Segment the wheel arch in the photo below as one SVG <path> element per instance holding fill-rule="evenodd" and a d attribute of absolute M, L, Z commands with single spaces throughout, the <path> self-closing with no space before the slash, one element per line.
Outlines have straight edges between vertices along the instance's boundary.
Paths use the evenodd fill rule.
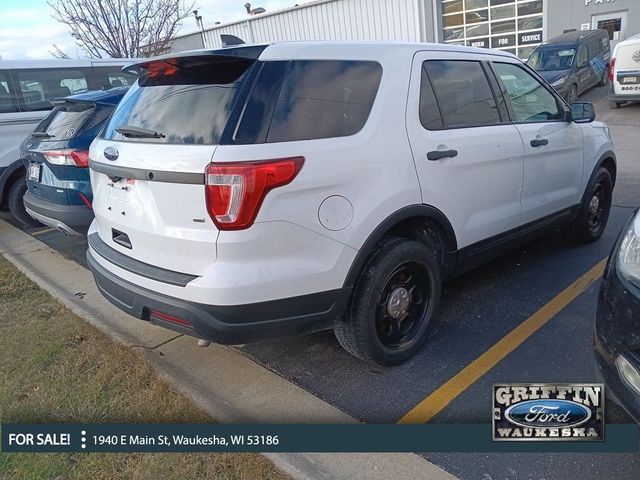
<path fill-rule="evenodd" d="M 26 170 L 22 162 L 23 161 L 18 160 L 9 165 L 2 173 L 0 176 L 0 204 L 5 204 L 7 200 L 8 191 L 15 180 L 19 179 L 20 176 L 26 175 Z"/>
<path fill-rule="evenodd" d="M 408 232 L 413 224 L 421 223 L 433 225 L 437 228 L 447 250 L 443 252 L 443 278 L 450 276 L 455 270 L 455 253 L 457 249 L 457 241 L 453 227 L 445 215 L 435 207 L 428 205 L 412 205 L 403 208 L 390 215 L 377 226 L 362 245 L 351 265 L 344 283 L 344 287 L 353 287 L 357 281 L 368 259 L 376 246 L 386 237 L 394 234 L 406 226 Z M 414 238 L 410 235 L 405 235 L 409 238 Z"/>
<path fill-rule="evenodd" d="M 596 163 L 594 167 L 588 180 L 585 185 L 581 201 L 581 205 L 586 199 L 586 195 L 588 194 L 589 188 L 596 174 L 601 167 L 603 167 L 608 170 L 611 175 L 613 181 L 613 185 L 615 186 L 617 174 L 617 162 L 615 153 L 611 150 L 607 150 L 601 155 L 599 159 Z"/>

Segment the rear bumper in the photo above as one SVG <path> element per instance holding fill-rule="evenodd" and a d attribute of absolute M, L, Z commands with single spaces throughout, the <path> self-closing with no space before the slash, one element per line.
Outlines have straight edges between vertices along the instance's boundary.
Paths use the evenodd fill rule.
<path fill-rule="evenodd" d="M 222 306 L 206 305 L 157 293 L 124 280 L 109 271 L 95 260 L 92 251 L 87 250 L 87 260 L 99 290 L 114 305 L 132 316 L 181 333 L 223 344 L 243 344 L 292 335 L 330 329 L 338 318 L 344 313 L 350 296 L 350 288 L 345 288 L 301 296 L 243 305 Z"/>
<path fill-rule="evenodd" d="M 84 205 L 64 205 L 52 203 L 40 198 L 28 190 L 24 197 L 24 204 L 27 211 L 32 217 L 44 224 L 57 229 L 61 230 L 70 235 L 85 235 L 94 217 L 93 211 L 88 207 Z"/>
<path fill-rule="evenodd" d="M 640 101 L 640 93 L 634 94 L 614 94 L 610 93 L 608 97 L 611 101 L 623 102 L 630 101 Z"/>

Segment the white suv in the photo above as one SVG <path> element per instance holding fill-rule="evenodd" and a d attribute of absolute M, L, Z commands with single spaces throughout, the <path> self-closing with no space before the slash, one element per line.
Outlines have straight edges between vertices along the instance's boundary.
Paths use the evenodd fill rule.
<path fill-rule="evenodd" d="M 141 76 L 119 104 L 103 133 L 93 142 L 90 153 L 95 219 L 89 233 L 88 263 L 103 294 L 114 304 L 134 316 L 183 333 L 223 343 L 241 343 L 332 328 L 343 347 L 361 359 L 387 365 L 402 363 L 417 352 L 423 343 L 438 306 L 442 282 L 502 252 L 557 227 L 566 227 L 571 237 L 581 242 L 598 240 L 606 226 L 617 167 L 607 126 L 594 120 L 593 105 L 581 103 L 570 107 L 530 69 L 509 53 L 432 44 L 314 43 L 234 47 L 144 60 L 131 68 Z"/>

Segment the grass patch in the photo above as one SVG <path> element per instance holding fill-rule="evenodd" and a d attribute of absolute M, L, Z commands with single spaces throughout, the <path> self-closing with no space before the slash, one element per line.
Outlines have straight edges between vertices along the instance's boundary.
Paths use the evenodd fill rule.
<path fill-rule="evenodd" d="M 158 378 L 140 353 L 116 343 L 77 316 L 24 276 L 4 258 L 0 255 L 0 423 L 107 423 L 111 422 L 154 423 L 208 423 L 213 421 L 190 401 Z M 178 453 L 140 454 L 8 454 L 0 452 L 0 479 L 174 479 L 252 479 L 278 480 L 287 478 L 264 457 L 256 454 L 188 454 Z"/>

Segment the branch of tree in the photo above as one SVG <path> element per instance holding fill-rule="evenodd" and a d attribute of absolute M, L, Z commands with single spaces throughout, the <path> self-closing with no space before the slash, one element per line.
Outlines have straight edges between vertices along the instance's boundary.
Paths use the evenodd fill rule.
<path fill-rule="evenodd" d="M 184 3 L 190 0 L 48 0 L 47 2 L 53 11 L 52 17 L 68 26 L 72 36 L 80 48 L 91 57 L 133 58 L 143 56 L 156 55 L 165 52 L 181 26 L 182 21 L 191 14 L 194 3 Z M 50 53 L 57 58 L 69 58 L 69 56 L 54 44 Z"/>

